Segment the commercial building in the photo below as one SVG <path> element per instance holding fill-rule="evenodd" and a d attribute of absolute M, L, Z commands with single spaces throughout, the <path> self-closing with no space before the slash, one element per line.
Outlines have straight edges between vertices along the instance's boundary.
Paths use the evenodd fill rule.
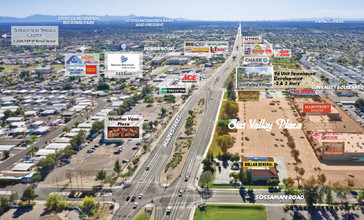
<path fill-rule="evenodd" d="M 320 158 L 324 160 L 332 160 L 351 161 L 357 163 L 364 163 L 364 133 L 349 133 L 333 132 L 317 131 L 321 134 L 318 140 L 320 149 L 319 147 Z"/>
<path fill-rule="evenodd" d="M 274 162 L 274 158 L 270 157 L 242 157 L 241 160 L 241 168 L 242 166 L 244 172 L 246 172 L 249 168 L 252 172 L 252 176 L 254 182 L 265 182 L 273 178 L 278 178 L 277 170 Z M 260 164 L 257 166 L 254 165 L 250 166 L 243 162 L 251 162 L 251 164 Z M 267 163 L 268 162 L 274 166 L 266 166 L 263 164 Z"/>

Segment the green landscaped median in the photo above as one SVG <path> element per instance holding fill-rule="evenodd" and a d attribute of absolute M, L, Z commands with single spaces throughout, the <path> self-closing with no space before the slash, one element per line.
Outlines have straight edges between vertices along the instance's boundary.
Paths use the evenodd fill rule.
<path fill-rule="evenodd" d="M 254 220 L 266 220 L 267 216 L 266 207 L 262 205 L 230 205 L 208 204 L 204 209 L 200 210 L 200 208 L 196 208 L 194 216 L 194 220 L 237 220 L 241 219 Z"/>

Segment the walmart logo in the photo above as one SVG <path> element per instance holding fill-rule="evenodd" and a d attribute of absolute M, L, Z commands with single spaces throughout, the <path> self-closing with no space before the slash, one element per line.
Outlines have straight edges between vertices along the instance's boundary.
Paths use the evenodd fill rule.
<path fill-rule="evenodd" d="M 74 55 L 70 57 L 66 62 L 66 64 L 83 64 L 82 60 L 77 56 Z"/>
<path fill-rule="evenodd" d="M 128 59 L 126 56 L 122 55 L 121 58 L 121 62 L 123 63 L 127 61 Z"/>

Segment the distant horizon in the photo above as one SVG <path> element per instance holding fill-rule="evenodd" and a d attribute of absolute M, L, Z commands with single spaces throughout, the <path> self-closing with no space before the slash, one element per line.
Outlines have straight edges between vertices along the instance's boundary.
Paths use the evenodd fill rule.
<path fill-rule="evenodd" d="M 336 19 L 346 21 L 364 21 L 364 18 L 355 18 L 333 17 L 310 17 L 296 18 L 278 19 L 274 19 L 266 20 L 268 19 L 256 20 L 210 20 L 194 19 L 190 19 L 182 17 L 175 17 L 177 18 L 162 16 L 154 15 L 148 16 L 150 15 L 137 15 L 133 14 L 123 15 L 111 15 L 107 14 L 103 15 L 87 14 L 58 14 L 54 15 L 48 14 L 33 14 L 24 17 L 6 16 L 0 16 L 0 21 L 1 23 L 1 18 L 5 18 L 22 19 L 22 21 L 26 21 L 27 18 L 37 16 L 63 17 L 68 16 L 86 16 L 107 17 L 127 17 L 131 16 L 140 17 L 146 17 L 150 18 L 157 17 L 163 17 L 171 19 L 183 20 L 190 21 L 202 21 L 223 22 L 257 22 L 272 21 L 270 22 L 279 21 L 312 21 L 322 19 Z"/>
<path fill-rule="evenodd" d="M 323 0 L 319 1 L 315 0 L 307 0 L 303 1 L 293 0 L 277 0 L 273 1 L 269 0 L 252 1 L 230 0 L 226 1 L 214 0 L 202 0 L 196 1 L 192 0 L 176 1 L 171 2 L 168 0 L 156 0 L 152 1 L 146 0 L 127 1 L 123 0 L 108 0 L 104 1 L 94 0 L 88 0 L 86 3 L 82 1 L 65 0 L 61 1 L 27 0 L 1 0 L 0 15 L 4 17 L 24 18 L 36 14 L 41 14 L 53 16 L 79 15 L 86 14 L 98 16 L 119 16 L 133 14 L 137 14 L 141 16 L 152 17 L 185 18 L 189 20 L 212 21 L 262 21 L 266 20 L 270 21 L 311 19 L 328 18 L 339 18 L 347 20 L 363 20 L 364 12 L 364 1 L 352 0 Z"/>

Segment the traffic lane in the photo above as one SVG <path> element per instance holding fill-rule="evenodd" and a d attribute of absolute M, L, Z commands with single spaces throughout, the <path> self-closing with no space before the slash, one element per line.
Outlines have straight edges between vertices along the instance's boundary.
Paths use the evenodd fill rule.
<path fill-rule="evenodd" d="M 205 195 L 203 201 L 207 203 L 235 203 L 237 204 L 244 203 L 248 204 L 253 203 L 258 203 L 256 204 L 263 203 L 273 203 L 280 204 L 293 203 L 292 200 L 280 200 L 276 199 L 274 200 L 270 200 L 256 199 L 257 196 L 264 195 L 262 196 L 267 195 L 271 196 L 276 195 L 280 196 L 281 195 L 285 195 L 284 191 L 273 193 L 269 193 L 268 191 L 262 190 L 254 190 L 250 191 L 248 190 L 232 189 L 234 190 L 228 189 L 230 190 L 224 189 L 212 189 L 211 195 Z M 304 204 L 306 200 L 296 200 L 296 203 L 300 204 Z"/>
<path fill-rule="evenodd" d="M 214 106 L 217 106 L 220 100 L 222 93 L 220 92 L 211 92 L 206 97 L 206 107 L 204 117 L 194 139 L 193 138 L 192 146 L 182 172 L 182 177 L 186 175 L 191 176 L 187 182 L 183 178 L 178 179 L 174 184 L 175 190 L 173 194 L 170 203 L 173 204 L 177 201 L 180 201 L 179 197 L 176 192 L 181 189 L 184 191 L 184 195 L 182 201 L 178 203 L 176 211 L 170 214 L 171 217 L 184 216 L 182 215 L 186 214 L 184 207 L 190 203 L 186 203 L 188 195 L 192 193 L 194 189 L 193 184 L 195 176 L 198 170 L 200 164 L 203 158 L 202 157 L 210 139 L 210 135 L 206 134 L 211 134 L 215 123 L 214 123 L 218 108 L 214 108 Z"/>

